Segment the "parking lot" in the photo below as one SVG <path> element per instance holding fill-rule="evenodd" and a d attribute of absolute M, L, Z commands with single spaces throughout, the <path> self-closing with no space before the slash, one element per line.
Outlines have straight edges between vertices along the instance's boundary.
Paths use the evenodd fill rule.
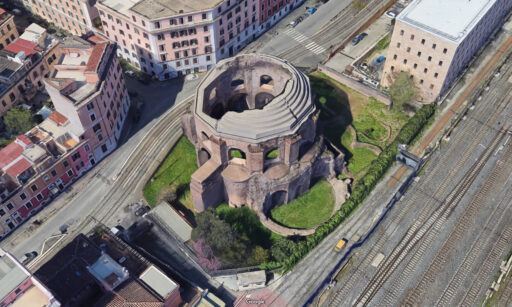
<path fill-rule="evenodd" d="M 378 18 L 375 22 L 362 32 L 366 34 L 363 38 L 358 41 L 354 40 L 346 45 L 342 50 L 334 55 L 326 64 L 326 66 L 339 72 L 344 72 L 348 65 L 357 66 L 358 70 L 371 82 L 376 87 L 380 79 L 380 75 L 383 65 L 382 65 L 387 52 L 387 47 L 381 48 L 376 47 L 377 43 L 382 40 L 387 36 L 390 36 L 393 28 L 393 19 L 405 6 L 402 2 L 397 2 L 384 14 Z"/>

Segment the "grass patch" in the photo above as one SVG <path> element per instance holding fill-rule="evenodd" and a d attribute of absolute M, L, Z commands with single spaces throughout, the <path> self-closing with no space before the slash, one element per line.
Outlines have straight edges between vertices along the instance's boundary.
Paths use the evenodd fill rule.
<path fill-rule="evenodd" d="M 333 190 L 329 182 L 324 179 L 316 183 L 310 190 L 310 191 L 291 202 L 271 210 L 271 216 L 273 220 L 285 226 L 304 229 L 313 227 L 327 220 L 332 212 L 335 200 Z"/>
<path fill-rule="evenodd" d="M 389 44 L 391 37 L 391 35 L 389 34 L 387 35 L 377 42 L 375 51 L 380 51 L 386 49 Z"/>
<path fill-rule="evenodd" d="M 356 120 L 354 120 L 352 124 L 358 133 L 358 134 L 363 134 L 367 137 L 373 140 L 378 141 L 383 140 L 387 135 L 387 131 L 385 127 L 371 114 L 367 112 L 365 112 L 358 115 Z"/>
<path fill-rule="evenodd" d="M 278 157 L 278 149 L 276 148 L 272 150 L 266 154 L 266 159 L 274 159 Z"/>
<path fill-rule="evenodd" d="M 146 185 L 143 190 L 145 198 L 151 207 L 155 206 L 158 202 L 158 193 L 163 187 L 168 185 L 173 184 L 179 187 L 183 187 L 181 193 L 177 195 L 178 199 L 183 200 L 190 197 L 186 192 L 191 180 L 191 176 L 197 168 L 195 148 L 184 135 L 182 136 L 175 145 L 155 173 L 152 178 Z"/>
<path fill-rule="evenodd" d="M 238 158 L 245 159 L 245 155 L 241 150 L 235 149 L 230 149 L 229 153 L 231 158 Z"/>
<path fill-rule="evenodd" d="M 365 148 L 356 148 L 352 150 L 353 154 L 353 158 L 349 160 L 347 167 L 349 171 L 353 174 L 357 174 L 359 173 L 367 167 L 371 162 L 377 158 L 376 154 L 370 150 Z"/>
<path fill-rule="evenodd" d="M 352 7 L 359 11 L 363 10 L 368 4 L 369 2 L 369 0 L 353 0 L 352 3 Z"/>

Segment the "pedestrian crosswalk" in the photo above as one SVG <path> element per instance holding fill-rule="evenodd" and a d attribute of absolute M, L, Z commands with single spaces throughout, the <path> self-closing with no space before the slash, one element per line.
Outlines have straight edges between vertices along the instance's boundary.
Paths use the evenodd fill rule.
<path fill-rule="evenodd" d="M 326 51 L 326 48 L 322 47 L 322 46 L 314 42 L 306 36 L 299 32 L 293 28 L 288 28 L 288 29 L 284 31 L 284 33 L 298 42 L 311 52 L 316 54 L 320 54 Z"/>

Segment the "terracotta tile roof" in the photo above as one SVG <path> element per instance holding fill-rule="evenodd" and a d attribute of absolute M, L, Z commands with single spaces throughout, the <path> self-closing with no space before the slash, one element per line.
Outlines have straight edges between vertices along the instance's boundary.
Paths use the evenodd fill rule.
<path fill-rule="evenodd" d="M 90 55 L 88 63 L 87 63 L 85 71 L 89 71 L 92 72 L 97 70 L 98 65 L 105 50 L 107 46 L 107 43 L 102 43 L 94 46 L 91 55 Z"/>
<path fill-rule="evenodd" d="M 22 134 L 23 135 L 19 135 L 18 134 L 17 139 L 22 142 L 26 145 L 27 145 L 27 146 L 32 144 L 32 142 L 27 136 Z"/>
<path fill-rule="evenodd" d="M 58 125 L 61 126 L 65 124 L 68 120 L 67 117 L 66 117 L 57 111 L 53 111 L 49 116 L 48 118 L 54 122 Z"/>
<path fill-rule="evenodd" d="M 102 42 L 106 42 L 108 40 L 100 36 L 94 34 L 92 35 L 91 36 L 87 38 L 87 40 L 95 44 Z"/>
<path fill-rule="evenodd" d="M 95 307 L 105 306 L 110 307 L 159 307 L 164 306 L 163 300 L 160 298 L 145 286 L 139 280 L 133 279 L 129 279 L 120 285 L 111 293 L 105 295 L 96 303 Z"/>
<path fill-rule="evenodd" d="M 42 51 L 40 47 L 38 47 L 36 43 L 22 39 L 23 38 L 18 38 L 13 42 L 6 47 L 5 46 L 5 50 L 12 52 L 16 54 L 22 51 L 26 54 L 24 55 L 29 56 L 39 51 Z"/>
<path fill-rule="evenodd" d="M 0 15 L 4 14 L 6 11 L 4 9 L 0 8 Z"/>
<path fill-rule="evenodd" d="M 1 150 L 0 151 L 0 168 L 3 168 L 12 162 L 20 156 L 23 152 L 23 147 L 15 142 L 12 142 L 9 144 Z"/>
<path fill-rule="evenodd" d="M 31 164 L 27 159 L 23 158 L 17 162 L 6 170 L 7 173 L 13 178 L 15 178 L 22 173 L 31 167 Z"/>

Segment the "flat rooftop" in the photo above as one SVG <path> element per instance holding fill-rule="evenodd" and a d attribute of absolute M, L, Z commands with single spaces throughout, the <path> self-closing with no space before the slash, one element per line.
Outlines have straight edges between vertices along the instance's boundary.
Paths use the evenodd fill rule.
<path fill-rule="evenodd" d="M 103 0 L 102 4 L 126 15 L 130 10 L 137 14 L 147 17 L 149 19 L 156 19 L 174 16 L 175 15 L 181 15 L 213 8 L 222 2 L 222 0 L 141 0 L 137 1 L 133 0 Z"/>
<path fill-rule="evenodd" d="M 25 270 L 17 263 L 6 253 L 0 248 L 0 297 L 3 298 L 8 295 L 18 287 L 22 282 L 26 280 L 29 276 Z"/>
<path fill-rule="evenodd" d="M 472 29 L 494 4 L 497 0 L 415 0 L 402 11 L 397 18 L 400 21 L 431 33 L 442 38 L 457 43 L 461 42 Z"/>
<path fill-rule="evenodd" d="M 139 278 L 150 287 L 164 299 L 165 299 L 178 287 L 177 284 L 158 269 L 155 266 L 151 265 L 145 272 L 141 274 Z"/>

